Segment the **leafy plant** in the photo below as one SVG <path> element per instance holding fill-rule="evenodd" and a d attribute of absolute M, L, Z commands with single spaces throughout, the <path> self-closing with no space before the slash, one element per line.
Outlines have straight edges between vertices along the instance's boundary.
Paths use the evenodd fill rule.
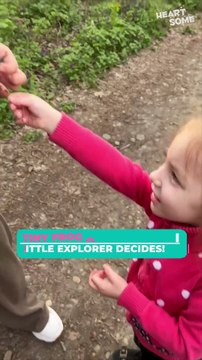
<path fill-rule="evenodd" d="M 34 142 L 40 139 L 41 137 L 42 139 L 42 133 L 41 131 L 33 130 L 31 131 L 26 131 L 28 132 L 24 133 L 22 139 L 23 137 L 23 141 L 28 142 Z"/>
<path fill-rule="evenodd" d="M 70 113 L 74 112 L 76 108 L 76 104 L 75 103 L 71 103 L 64 102 L 60 103 L 60 107 L 61 111 L 65 112 L 66 113 Z"/>
<path fill-rule="evenodd" d="M 12 50 L 16 56 L 20 67 L 27 73 L 28 83 L 19 91 L 27 91 L 38 95 L 49 101 L 54 99 L 55 95 L 60 93 L 67 84 L 72 83 L 79 85 L 83 83 L 88 86 L 95 86 L 98 77 L 102 77 L 108 69 L 125 61 L 130 54 L 135 54 L 143 48 L 149 46 L 154 39 L 161 39 L 169 30 L 169 25 L 167 19 L 157 19 L 156 12 L 170 10 L 183 6 L 188 11 L 202 10 L 201 0 L 85 0 L 40 0 L 36 2 L 28 0 L 0 0 L 0 42 L 7 44 Z M 16 126 L 6 101 L 0 100 L 0 138 L 9 137 L 16 130 Z M 59 104 L 63 111 L 69 112 L 74 111 L 76 104 L 63 103 Z M 191 31 L 188 27 L 183 30 L 186 35 Z"/>

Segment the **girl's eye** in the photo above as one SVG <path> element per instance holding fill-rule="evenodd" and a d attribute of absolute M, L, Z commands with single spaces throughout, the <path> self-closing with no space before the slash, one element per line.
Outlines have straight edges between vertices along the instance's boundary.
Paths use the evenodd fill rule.
<path fill-rule="evenodd" d="M 178 184 L 180 185 L 180 183 L 174 171 L 171 171 L 171 175 L 173 180 Z"/>

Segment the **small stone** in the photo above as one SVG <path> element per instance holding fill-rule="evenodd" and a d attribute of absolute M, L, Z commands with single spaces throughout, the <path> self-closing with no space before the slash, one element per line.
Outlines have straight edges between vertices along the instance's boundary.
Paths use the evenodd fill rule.
<path fill-rule="evenodd" d="M 68 339 L 72 341 L 74 341 L 78 339 L 80 334 L 79 333 L 74 331 L 70 331 L 69 334 Z"/>
<path fill-rule="evenodd" d="M 95 97 L 102 98 L 104 96 L 104 92 L 100 91 L 96 92 L 94 94 Z"/>
<path fill-rule="evenodd" d="M 136 141 L 136 139 L 132 137 L 130 140 L 131 140 L 131 142 L 135 143 Z"/>
<path fill-rule="evenodd" d="M 125 336 L 123 339 L 123 345 L 128 346 L 129 344 L 129 342 L 127 338 Z"/>
<path fill-rule="evenodd" d="M 79 277 L 77 276 L 73 276 L 73 282 L 78 283 L 76 284 L 80 284 L 81 281 Z"/>
<path fill-rule="evenodd" d="M 36 171 L 34 172 L 45 171 L 47 168 L 47 166 L 46 166 L 42 164 L 43 165 L 34 165 L 33 169 L 32 170 Z"/>
<path fill-rule="evenodd" d="M 94 347 L 94 350 L 97 354 L 100 350 L 101 349 L 99 344 L 98 344 Z"/>
<path fill-rule="evenodd" d="M 122 123 L 120 122 L 116 122 L 115 127 L 121 127 L 122 125 Z"/>
<path fill-rule="evenodd" d="M 74 305 L 77 305 L 79 301 L 77 300 L 79 299 L 76 299 L 72 298 L 71 300 Z"/>
<path fill-rule="evenodd" d="M 40 219 L 42 222 L 46 222 L 47 220 L 47 218 L 45 214 L 43 213 L 40 214 Z"/>
<path fill-rule="evenodd" d="M 145 135 L 141 134 L 138 134 L 136 137 L 137 140 L 140 141 L 144 141 L 145 139 Z"/>
<path fill-rule="evenodd" d="M 74 193 L 74 195 L 80 195 L 81 194 L 81 190 L 79 189 L 77 189 Z"/>
<path fill-rule="evenodd" d="M 46 268 L 46 265 L 44 264 L 39 264 L 38 267 L 41 268 Z"/>
<path fill-rule="evenodd" d="M 103 134 L 103 138 L 106 140 L 110 140 L 111 138 L 112 137 L 108 134 Z"/>
<path fill-rule="evenodd" d="M 7 350 L 4 356 L 3 360 L 12 360 L 12 351 L 8 350 L 8 352 Z"/>
<path fill-rule="evenodd" d="M 26 282 L 30 282 L 31 278 L 31 276 L 30 275 L 26 275 L 25 278 Z"/>
<path fill-rule="evenodd" d="M 46 305 L 50 307 L 52 306 L 52 302 L 51 299 L 49 299 L 46 301 Z"/>
<path fill-rule="evenodd" d="M 120 142 L 119 141 L 115 141 L 115 145 L 118 145 L 116 146 L 120 145 Z"/>
<path fill-rule="evenodd" d="M 109 359 L 111 354 L 112 353 L 108 352 L 105 354 L 105 358 L 108 359 Z"/>

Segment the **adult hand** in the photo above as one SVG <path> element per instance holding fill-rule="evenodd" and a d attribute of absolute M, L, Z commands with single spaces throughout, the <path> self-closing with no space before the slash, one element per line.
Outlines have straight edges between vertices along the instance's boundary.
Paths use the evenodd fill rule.
<path fill-rule="evenodd" d="M 106 264 L 104 265 L 103 266 L 103 270 L 96 270 L 96 269 L 91 272 L 89 279 L 89 285 L 97 291 L 105 296 L 112 298 L 118 299 L 121 294 L 126 287 L 127 285 L 127 281 L 120 276 L 107 264 Z"/>
<path fill-rule="evenodd" d="M 16 89 L 21 85 L 26 82 L 27 79 L 25 74 L 20 70 L 17 62 L 11 50 L 5 45 L 1 43 L 0 44 L 0 82 L 1 82 L 7 87 L 11 89 Z"/>

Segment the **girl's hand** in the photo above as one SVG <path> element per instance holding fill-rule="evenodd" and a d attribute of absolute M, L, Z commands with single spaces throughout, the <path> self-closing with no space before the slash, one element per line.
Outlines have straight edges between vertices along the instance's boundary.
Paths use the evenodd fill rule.
<path fill-rule="evenodd" d="M 103 264 L 103 270 L 98 270 L 96 269 L 91 272 L 89 278 L 89 285 L 97 291 L 105 296 L 113 298 L 118 299 L 121 294 L 125 288 L 126 288 L 127 284 L 126 280 L 124 279 L 115 272 L 109 265 L 105 264 L 104 266 Z"/>
<path fill-rule="evenodd" d="M 55 109 L 43 100 L 40 98 L 34 95 L 26 93 L 12 93 L 8 98 L 11 110 L 13 111 L 16 121 L 20 125 L 25 125 L 29 126 L 33 128 L 41 129 L 47 131 L 50 135 L 54 131 L 58 124 L 61 118 L 61 113 Z"/>
<path fill-rule="evenodd" d="M 3 44 L 0 43 L 0 82 L 1 82 L 8 88 L 12 89 L 16 89 L 21 85 L 26 82 L 27 79 L 25 74 L 19 69 L 18 64 L 12 52 L 8 47 Z"/>

